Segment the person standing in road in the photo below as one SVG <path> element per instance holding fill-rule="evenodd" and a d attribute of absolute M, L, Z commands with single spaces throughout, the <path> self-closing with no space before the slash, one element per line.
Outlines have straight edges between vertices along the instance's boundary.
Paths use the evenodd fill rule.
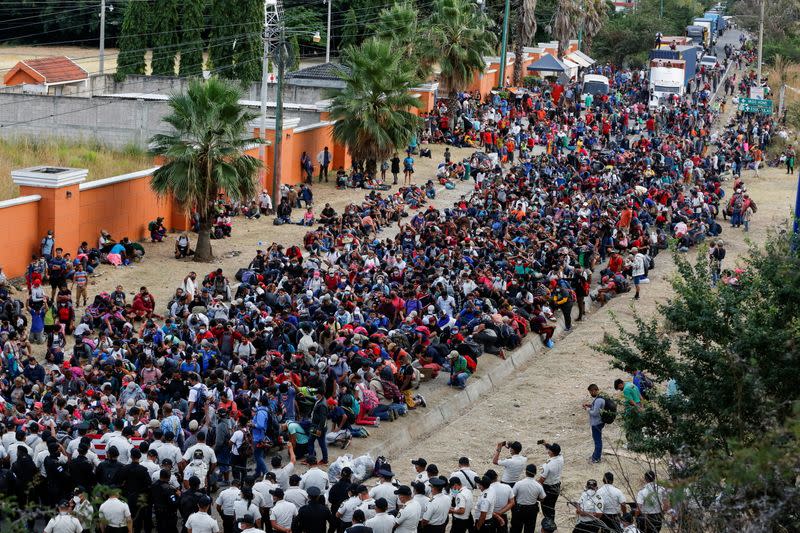
<path fill-rule="evenodd" d="M 603 485 L 597 490 L 597 495 L 601 497 L 603 502 L 602 509 L 603 514 L 600 518 L 604 525 L 611 531 L 617 533 L 622 531 L 620 524 L 620 515 L 626 513 L 626 504 L 624 495 L 618 488 L 613 485 L 614 479 L 614 475 L 610 472 L 605 472 L 603 479 Z"/>
<path fill-rule="evenodd" d="M 629 265 L 631 268 L 631 273 L 635 288 L 635 292 L 634 299 L 638 300 L 640 297 L 640 283 L 646 279 L 646 263 L 647 259 L 645 255 L 639 252 L 638 247 L 633 246 L 630 251 Z"/>
<path fill-rule="evenodd" d="M 509 443 L 504 441 L 497 444 L 495 453 L 493 458 L 492 463 L 496 465 L 503 466 L 504 470 L 501 478 L 501 482 L 513 488 L 514 484 L 519 480 L 527 462 L 527 457 L 520 455 L 522 448 L 521 442 L 516 441 Z M 503 447 L 507 447 L 511 453 L 511 457 L 501 460 L 499 457 Z"/>
<path fill-rule="evenodd" d="M 479 476 L 476 472 L 470 468 L 470 462 L 468 457 L 464 456 L 458 459 L 458 469 L 450 474 L 450 478 L 456 477 L 461 480 L 461 486 L 470 491 L 470 492 L 476 488 L 475 479 Z"/>
<path fill-rule="evenodd" d="M 564 459 L 561 453 L 560 445 L 553 443 L 552 444 L 542 441 L 548 453 L 548 460 L 542 467 L 541 475 L 536 479 L 542 485 L 546 495 L 542 502 L 542 512 L 545 517 L 555 520 L 555 505 L 560 493 Z"/>
<path fill-rule="evenodd" d="M 443 492 L 447 483 L 441 477 L 434 477 L 430 479 L 431 499 L 427 506 L 422 518 L 421 523 L 423 533 L 444 533 L 447 523 L 451 506 L 451 497 Z"/>
<path fill-rule="evenodd" d="M 393 185 L 398 185 L 398 178 L 400 171 L 400 160 L 396 152 L 390 160 L 391 166 L 391 171 L 393 178 Z"/>
<path fill-rule="evenodd" d="M 588 412 L 592 437 L 594 444 L 594 450 L 589 461 L 592 463 L 600 463 L 601 461 L 603 444 L 602 439 L 602 432 L 605 425 L 601 417 L 602 410 L 605 408 L 605 399 L 599 396 L 599 387 L 595 384 L 590 384 L 588 390 L 592 398 L 591 402 L 583 404 L 584 409 Z"/>
<path fill-rule="evenodd" d="M 515 505 L 512 512 L 510 533 L 534 533 L 539 511 L 539 502 L 543 500 L 546 495 L 543 486 L 535 479 L 537 469 L 535 465 L 530 464 L 525 467 L 525 477 L 514 485 L 513 490 Z"/>
<path fill-rule="evenodd" d="M 414 160 L 409 151 L 403 161 L 404 179 L 404 186 L 410 186 L 412 183 L 412 176 L 414 172 Z"/>
<path fill-rule="evenodd" d="M 68 500 L 62 500 L 58 505 L 59 514 L 50 520 L 44 529 L 44 533 L 82 533 L 82 527 L 80 521 L 75 517 L 70 514 L 70 505 Z"/>
<path fill-rule="evenodd" d="M 323 532 L 334 526 L 333 515 L 330 510 L 324 503 L 321 490 L 315 486 L 310 486 L 307 490 L 309 500 L 307 504 L 299 508 L 298 513 L 292 528 L 293 533 L 310 533 Z"/>
<path fill-rule="evenodd" d="M 579 500 L 575 506 L 577 518 L 576 525 L 572 533 L 597 533 L 602 527 L 600 520 L 602 513 L 602 500 L 597 494 L 597 482 L 593 479 L 587 480 L 585 490 L 583 491 Z"/>
<path fill-rule="evenodd" d="M 119 499 L 120 490 L 116 487 L 111 487 L 107 499 L 99 508 L 100 528 L 102 533 L 132 533 L 133 527 L 132 516 L 128 504 Z"/>
<path fill-rule="evenodd" d="M 212 502 L 211 498 L 206 495 L 202 495 L 198 501 L 198 511 L 190 515 L 185 524 L 188 533 L 219 533 L 220 529 L 216 520 L 210 516 L 208 512 Z"/>
<path fill-rule="evenodd" d="M 366 526 L 372 529 L 373 533 L 392 533 L 394 529 L 394 516 L 387 514 L 388 501 L 384 498 L 377 498 L 375 502 L 376 515 L 365 522 Z"/>
<path fill-rule="evenodd" d="M 422 515 L 419 504 L 413 498 L 411 488 L 406 485 L 402 485 L 393 492 L 402 506 L 399 510 L 395 518 L 395 533 L 417 533 L 420 519 Z"/>

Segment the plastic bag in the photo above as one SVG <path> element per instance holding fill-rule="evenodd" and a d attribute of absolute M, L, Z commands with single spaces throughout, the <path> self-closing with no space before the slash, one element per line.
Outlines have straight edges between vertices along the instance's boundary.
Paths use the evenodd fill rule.
<path fill-rule="evenodd" d="M 375 463 L 374 459 L 368 454 L 357 457 L 353 461 L 353 466 L 351 467 L 353 471 L 353 477 L 358 479 L 354 482 L 360 483 L 372 476 Z"/>
<path fill-rule="evenodd" d="M 346 454 L 338 457 L 328 468 L 328 479 L 330 483 L 336 483 L 341 478 L 341 472 L 344 467 L 349 467 L 353 470 L 353 459 L 351 454 Z"/>

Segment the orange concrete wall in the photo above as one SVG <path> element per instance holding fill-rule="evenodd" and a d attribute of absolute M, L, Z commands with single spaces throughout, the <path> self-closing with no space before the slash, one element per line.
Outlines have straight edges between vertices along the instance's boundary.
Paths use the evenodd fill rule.
<path fill-rule="evenodd" d="M 36 230 L 39 235 L 43 236 L 49 230 L 54 230 L 54 235 L 56 242 L 56 247 L 61 247 L 64 251 L 74 254 L 80 242 L 79 232 L 80 214 L 78 204 L 80 195 L 79 186 L 75 184 L 56 189 L 27 186 L 20 186 L 20 196 L 26 196 L 35 194 L 41 196 L 38 207 Z"/>
<path fill-rule="evenodd" d="M 39 235 L 38 228 L 39 200 L 28 203 L 7 207 L 0 209 L 0 233 L 3 237 L 3 246 L 0 246 L 0 265 L 5 273 L 9 278 L 23 275 L 30 260 L 31 254 L 39 252 L 39 243 L 43 235 Z"/>
<path fill-rule="evenodd" d="M 316 176 L 319 171 L 319 165 L 317 161 L 317 156 L 327 145 L 332 155 L 335 148 L 332 138 L 332 125 L 326 125 L 298 132 L 296 130 L 292 133 L 288 143 L 292 148 L 291 155 L 284 151 L 284 158 L 288 157 L 292 157 L 289 172 L 289 176 L 286 176 L 283 182 L 289 184 L 302 183 L 302 175 L 300 165 L 300 159 L 303 151 L 307 152 L 311 158 L 314 165 L 314 172 Z M 331 172 L 335 175 L 335 168 L 332 161 L 329 167 L 329 176 Z"/>
<path fill-rule="evenodd" d="M 117 240 L 127 237 L 134 241 L 150 237 L 147 228 L 148 223 L 160 216 L 164 217 L 164 225 L 168 228 L 173 228 L 173 215 L 175 211 L 168 199 L 159 200 L 150 188 L 150 175 L 80 191 L 80 237 L 94 247 L 101 230 L 106 230 Z"/>
<path fill-rule="evenodd" d="M 418 95 L 421 106 L 420 108 L 412 108 L 411 110 L 415 115 L 419 115 L 421 113 L 427 113 L 431 112 L 434 108 L 434 96 L 433 92 L 427 91 L 413 91 L 412 94 Z"/>

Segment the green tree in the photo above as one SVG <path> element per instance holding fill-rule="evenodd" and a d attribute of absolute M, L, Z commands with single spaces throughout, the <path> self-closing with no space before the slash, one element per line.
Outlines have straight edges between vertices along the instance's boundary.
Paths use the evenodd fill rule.
<path fill-rule="evenodd" d="M 555 12 L 551 33 L 554 39 L 558 40 L 558 49 L 557 54 L 559 59 L 563 57 L 568 47 L 570 40 L 576 36 L 581 25 L 583 17 L 582 6 L 578 0 L 559 0 Z"/>
<path fill-rule="evenodd" d="M 583 19 L 582 23 L 583 37 L 583 48 L 588 51 L 591 51 L 594 37 L 598 34 L 601 29 L 608 20 L 608 5 L 606 0 L 584 0 Z"/>
<path fill-rule="evenodd" d="M 180 26 L 181 17 L 180 13 L 183 4 L 178 0 L 159 0 L 152 4 L 153 8 L 150 19 L 152 24 L 150 27 L 153 33 L 151 46 L 152 50 L 151 69 L 152 75 L 163 76 L 175 76 L 176 55 L 180 47 L 179 33 L 175 30 Z"/>
<path fill-rule="evenodd" d="M 203 37 L 205 22 L 205 0 L 187 0 L 184 5 L 181 20 L 182 25 L 180 35 L 181 40 L 179 70 L 179 75 L 183 77 L 190 76 L 201 76 L 203 69 L 203 52 L 205 47 Z"/>
<path fill-rule="evenodd" d="M 495 37 L 489 30 L 489 19 L 467 0 L 436 0 L 431 21 L 431 44 L 437 56 L 441 73 L 440 77 L 450 96 L 450 114 L 455 117 L 458 93 L 466 89 L 476 71 L 482 71 L 485 67 L 484 56 L 492 52 L 496 43 Z"/>
<path fill-rule="evenodd" d="M 536 19 L 536 14 L 537 0 L 520 0 L 520 4 L 516 14 L 517 19 L 514 40 L 514 47 L 515 59 L 513 73 L 513 85 L 517 87 L 521 85 L 523 76 L 521 59 L 524 55 L 524 48 L 532 43 L 538 27 Z"/>
<path fill-rule="evenodd" d="M 349 68 L 340 75 L 346 86 L 342 90 L 331 94 L 330 116 L 334 121 L 333 138 L 348 147 L 354 159 L 366 162 L 366 170 L 375 175 L 377 161 L 384 160 L 397 150 L 407 145 L 418 128 L 418 119 L 409 109 L 420 106 L 419 100 L 409 93 L 415 82 L 414 75 L 406 69 L 400 57 L 389 42 L 373 38 L 366 41 L 359 47 L 346 48 L 343 55 L 343 64 Z"/>
<path fill-rule="evenodd" d="M 623 418 L 629 449 L 653 457 L 671 457 L 674 482 L 699 505 L 687 505 L 686 513 L 698 515 L 701 524 L 728 523 L 716 531 L 787 531 L 773 526 L 790 524 L 798 509 L 797 462 L 789 466 L 774 460 L 788 448 L 797 456 L 797 433 L 800 392 L 794 377 L 800 370 L 800 258 L 795 251 L 796 239 L 783 234 L 770 236 L 762 249 L 752 248 L 742 264 L 738 283 L 711 287 L 707 255 L 701 252 L 696 265 L 676 253 L 677 275 L 672 281 L 675 296 L 657 309 L 660 317 L 649 320 L 637 319 L 636 328 L 605 337 L 598 350 L 611 357 L 614 367 L 641 370 L 659 383 L 674 380 L 664 393 L 655 391 L 641 410 L 626 411 Z M 732 526 L 748 519 L 763 526 L 755 529 Z M 707 504 L 717 502 L 711 514 Z"/>
<path fill-rule="evenodd" d="M 312 9 L 299 4 L 298 6 L 286 7 L 283 20 L 287 34 L 295 38 L 300 47 L 312 47 L 317 48 L 324 47 L 327 40 L 325 20 L 323 21 L 324 10 L 318 9 Z M 312 39 L 316 31 L 320 31 L 320 43 L 315 43 Z"/>
<path fill-rule="evenodd" d="M 147 1 L 134 1 L 127 5 L 122 25 L 122 34 L 119 41 L 119 53 L 117 59 L 116 79 L 120 81 L 130 74 L 144 75 L 146 66 L 145 55 L 148 42 L 146 33 L 149 26 L 151 3 Z"/>
<path fill-rule="evenodd" d="M 356 46 L 361 40 L 358 19 L 355 10 L 351 7 L 345 14 L 340 44 L 340 49 L 345 49 L 352 46 Z"/>
<path fill-rule="evenodd" d="M 391 42 L 396 51 L 401 54 L 408 68 L 414 71 L 419 80 L 425 80 L 429 75 L 436 58 L 435 50 L 429 45 L 429 27 L 425 20 L 421 20 L 419 11 L 411 1 L 405 0 L 382 10 L 377 20 L 368 28 L 377 38 Z"/>
<path fill-rule="evenodd" d="M 239 34 L 235 40 L 234 51 L 235 55 L 233 70 L 220 72 L 220 76 L 241 81 L 245 86 L 261 79 L 263 48 L 262 36 L 264 15 L 263 8 L 263 0 L 238 0 L 231 8 L 236 14 L 237 27 Z"/>
<path fill-rule="evenodd" d="M 163 157 L 166 162 L 154 172 L 151 187 L 161 197 L 173 196 L 187 214 L 196 213 L 200 222 L 195 257 L 196 262 L 213 260 L 210 237 L 215 200 L 221 190 L 233 200 L 248 200 L 257 193 L 256 176 L 262 164 L 259 160 L 244 153 L 246 146 L 259 141 L 248 136 L 248 123 L 258 117 L 238 103 L 243 93 L 234 83 L 214 78 L 207 80 L 192 80 L 186 93 L 172 96 L 169 101 L 171 113 L 163 119 L 174 129 L 174 133 L 155 135 L 151 140 L 151 155 Z"/>

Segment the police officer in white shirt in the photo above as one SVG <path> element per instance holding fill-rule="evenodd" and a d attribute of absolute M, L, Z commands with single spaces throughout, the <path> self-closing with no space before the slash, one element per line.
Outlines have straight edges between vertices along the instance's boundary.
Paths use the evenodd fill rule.
<path fill-rule="evenodd" d="M 70 514 L 70 508 L 69 501 L 63 499 L 58 506 L 59 514 L 50 520 L 44 529 L 44 533 L 81 533 L 83 528 L 79 520 Z"/>
<path fill-rule="evenodd" d="M 392 533 L 395 525 L 395 518 L 387 513 L 388 504 L 385 498 L 378 498 L 374 503 L 376 513 L 374 517 L 367 519 L 364 525 L 372 529 L 373 533 Z"/>
<path fill-rule="evenodd" d="M 298 509 L 308 503 L 308 496 L 307 492 L 299 487 L 301 479 L 299 475 L 293 474 L 289 480 L 290 487 L 284 491 L 284 500 L 294 504 Z"/>
<path fill-rule="evenodd" d="M 257 518 L 250 514 L 246 514 L 239 522 L 239 528 L 242 533 L 264 533 L 264 529 L 259 529 L 255 527 Z"/>
<path fill-rule="evenodd" d="M 427 487 L 423 483 L 419 482 L 412 482 L 411 486 L 413 494 L 413 498 L 419 505 L 421 514 L 425 514 L 424 513 L 430 500 L 427 494 Z"/>
<path fill-rule="evenodd" d="M 377 501 L 379 498 L 383 498 L 387 501 L 388 511 L 391 512 L 397 509 L 398 498 L 395 492 L 395 487 L 392 483 L 394 476 L 393 472 L 386 470 L 379 470 L 378 474 L 381 476 L 381 483 L 369 490 L 369 496 Z"/>
<path fill-rule="evenodd" d="M 276 484 L 274 473 L 268 472 L 263 480 L 256 482 L 253 486 L 253 491 L 255 495 L 259 500 L 259 505 L 264 522 L 269 522 L 269 513 L 274 503 L 270 491 L 278 487 L 277 482 Z"/>
<path fill-rule="evenodd" d="M 542 471 L 537 480 L 541 483 L 545 491 L 546 496 L 542 502 L 542 512 L 545 517 L 555 520 L 555 505 L 561 489 L 561 478 L 564 462 L 560 446 L 556 443 L 551 444 L 544 441 L 539 441 L 539 443 L 544 445 L 547 450 L 549 458 L 547 462 L 541 467 Z"/>
<path fill-rule="evenodd" d="M 225 533 L 232 533 L 235 522 L 234 502 L 241 498 L 241 492 L 239 488 L 240 480 L 237 478 L 233 478 L 231 486 L 225 489 L 219 493 L 215 501 L 217 510 L 222 519 L 224 529 Z"/>
<path fill-rule="evenodd" d="M 189 533 L 219 533 L 220 529 L 216 520 L 208 514 L 212 501 L 210 497 L 204 495 L 199 498 L 198 503 L 199 511 L 191 514 L 186 521 L 185 526 Z"/>
<path fill-rule="evenodd" d="M 636 517 L 631 513 L 626 513 L 621 516 L 621 521 L 623 528 L 621 533 L 641 533 L 640 529 L 635 525 Z"/>
<path fill-rule="evenodd" d="M 636 499 L 637 507 L 635 513 L 641 520 L 642 529 L 643 533 L 658 533 L 662 527 L 663 521 L 663 513 L 669 510 L 669 505 L 666 489 L 656 483 L 656 476 L 653 471 L 649 471 L 644 474 L 645 485 L 637 494 Z"/>
<path fill-rule="evenodd" d="M 270 518 L 273 531 L 277 533 L 290 533 L 293 518 L 298 514 L 298 508 L 293 504 L 283 500 L 284 490 L 278 487 L 270 491 L 275 503 L 270 512 Z"/>
<path fill-rule="evenodd" d="M 601 520 L 609 530 L 617 533 L 622 530 L 620 523 L 620 515 L 626 513 L 626 503 L 624 493 L 613 485 L 614 479 L 614 475 L 610 472 L 605 472 L 603 479 L 603 485 L 598 489 L 597 494 L 603 501 L 603 514 Z"/>
<path fill-rule="evenodd" d="M 576 526 L 573 531 L 575 533 L 597 533 L 598 530 L 603 527 L 600 518 L 602 515 L 602 510 L 603 502 L 601 497 L 597 495 L 597 482 L 593 479 L 587 480 L 585 491 L 584 489 L 579 500 L 573 504 L 576 510 L 577 520 Z"/>
<path fill-rule="evenodd" d="M 336 513 L 336 517 L 341 521 L 341 529 L 349 528 L 352 524 L 352 519 L 354 511 L 360 506 L 362 501 L 359 495 L 359 489 L 364 486 L 353 484 L 348 491 L 349 498 L 342 503 Z"/>
<path fill-rule="evenodd" d="M 432 497 L 426 508 L 421 521 L 422 529 L 423 533 L 444 533 L 448 518 L 451 505 L 451 499 L 444 491 L 447 483 L 439 477 L 435 477 L 429 479 Z"/>
<path fill-rule="evenodd" d="M 450 479 L 450 495 L 452 499 L 453 506 L 449 509 L 449 513 L 453 516 L 453 523 L 451 529 L 451 533 L 466 533 L 471 530 L 473 522 L 471 513 L 473 504 L 472 491 L 463 485 L 461 477 L 453 475 Z"/>
<path fill-rule="evenodd" d="M 425 483 L 429 480 L 429 476 L 426 470 L 428 464 L 425 458 L 419 458 L 411 461 L 411 462 L 415 469 L 415 476 L 411 483 L 418 482 Z"/>
<path fill-rule="evenodd" d="M 217 461 L 216 455 L 213 449 L 206 444 L 206 431 L 201 431 L 197 433 L 197 443 L 186 449 L 182 457 L 181 465 L 184 466 L 195 458 L 195 452 L 200 449 L 202 453 L 202 458 L 208 468 L 208 472 L 213 472 Z"/>
<path fill-rule="evenodd" d="M 99 515 L 101 524 L 105 524 L 104 533 L 128 533 L 132 528 L 132 519 L 130 510 L 128 504 L 118 499 L 119 493 L 119 488 L 111 488 L 108 496 L 105 502 L 99 507 Z"/>
<path fill-rule="evenodd" d="M 545 491 L 541 484 L 535 479 L 537 469 L 535 465 L 530 464 L 525 467 L 525 477 L 514 485 L 513 490 L 515 505 L 512 511 L 511 526 L 510 533 L 520 533 L 523 531 L 534 531 L 539 511 L 539 502 L 545 498 Z"/>
<path fill-rule="evenodd" d="M 169 459 L 172 461 L 172 467 L 173 473 L 177 473 L 179 464 L 182 459 L 182 454 L 180 449 L 174 444 L 175 434 L 168 430 L 164 435 L 163 444 L 157 448 L 158 453 L 160 460 Z"/>
<path fill-rule="evenodd" d="M 317 467 L 312 467 L 301 477 L 300 488 L 307 491 L 311 487 L 313 486 L 317 488 L 324 494 L 329 487 L 329 480 L 327 474 L 321 469 Z"/>
<path fill-rule="evenodd" d="M 521 442 L 516 441 L 509 443 L 504 441 L 497 444 L 495 453 L 493 458 L 492 463 L 496 465 L 503 466 L 504 470 L 501 478 L 501 482 L 512 487 L 520 478 L 527 462 L 527 457 L 520 455 L 522 448 Z M 510 450 L 511 456 L 505 459 L 500 460 L 500 454 L 504 446 Z"/>
<path fill-rule="evenodd" d="M 395 492 L 399 502 L 402 506 L 399 510 L 395 520 L 395 533 L 417 533 L 418 527 L 422 512 L 418 503 L 412 496 L 412 491 L 409 486 L 401 485 Z"/>
<path fill-rule="evenodd" d="M 484 476 L 477 480 L 478 489 L 482 491 L 473 508 L 473 513 L 475 521 L 474 531 L 477 533 L 495 533 L 497 524 L 493 512 L 495 507 L 493 498 L 490 490 L 491 482 L 488 477 Z"/>
<path fill-rule="evenodd" d="M 133 434 L 133 430 L 130 426 L 126 426 L 122 430 L 121 434 L 110 439 L 108 443 L 108 448 L 115 446 L 120 454 L 117 459 L 121 464 L 126 465 L 131 463 L 130 453 L 133 447 L 129 439 Z"/>
<path fill-rule="evenodd" d="M 504 533 L 508 531 L 508 511 L 514 507 L 515 502 L 513 494 L 513 489 L 508 485 L 499 481 L 497 472 L 493 470 L 488 470 L 485 475 L 490 481 L 490 486 L 489 491 L 494 503 L 493 513 L 498 521 L 496 528 L 497 532 Z"/>
<path fill-rule="evenodd" d="M 473 491 L 476 487 L 475 478 L 479 477 L 477 473 L 470 468 L 470 462 L 468 458 L 464 456 L 459 459 L 458 465 L 458 469 L 450 474 L 450 478 L 457 477 L 461 480 L 461 484 L 464 490 L 468 490 Z"/>
<path fill-rule="evenodd" d="M 293 472 L 295 467 L 295 459 L 293 447 L 289 446 L 288 451 L 289 449 L 290 462 L 283 466 L 282 465 L 282 458 L 277 455 L 273 456 L 271 460 L 271 469 L 275 475 L 277 483 L 284 491 L 289 488 L 289 479 Z"/>

